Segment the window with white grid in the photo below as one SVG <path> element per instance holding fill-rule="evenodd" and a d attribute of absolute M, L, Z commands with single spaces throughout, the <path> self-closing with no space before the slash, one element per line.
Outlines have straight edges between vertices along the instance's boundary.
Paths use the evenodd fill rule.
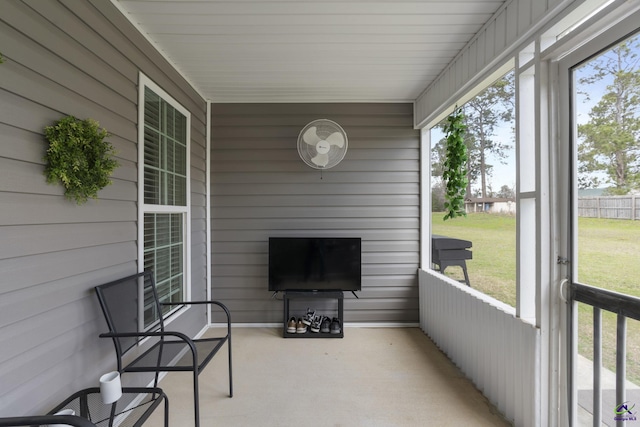
<path fill-rule="evenodd" d="M 141 187 L 139 191 L 141 231 L 139 238 L 141 250 L 140 256 L 142 269 L 153 271 L 160 302 L 175 302 L 187 299 L 188 273 L 187 267 L 189 199 L 189 139 L 190 115 L 188 111 L 142 74 L 140 80 L 140 155 L 139 159 L 141 167 L 140 176 Z M 151 303 L 150 289 L 145 289 L 143 310 L 145 328 L 154 324 L 161 314 L 164 315 L 177 308 L 166 306 L 160 314 Z"/>

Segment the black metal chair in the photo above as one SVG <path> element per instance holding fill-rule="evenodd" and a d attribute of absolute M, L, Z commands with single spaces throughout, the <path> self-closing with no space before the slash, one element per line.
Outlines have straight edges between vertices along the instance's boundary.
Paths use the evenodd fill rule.
<path fill-rule="evenodd" d="M 108 333 L 100 334 L 100 337 L 113 339 L 117 358 L 117 368 L 119 372 L 155 372 L 155 388 L 157 385 L 159 372 L 189 371 L 193 373 L 194 406 L 195 426 L 199 427 L 199 395 L 198 376 L 226 342 L 228 347 L 229 379 L 229 396 L 233 397 L 230 313 L 226 306 L 216 301 L 197 301 L 160 303 L 156 289 L 152 272 L 147 271 L 96 287 L 96 292 L 109 329 Z M 158 313 L 162 313 L 162 307 L 172 305 L 197 305 L 206 304 L 220 307 L 226 313 L 227 327 L 226 335 L 214 338 L 192 339 L 180 332 L 166 330 L 162 314 L 154 326 L 146 331 L 139 324 L 142 309 L 151 307 Z M 142 340 L 150 340 L 149 349 L 129 363 L 124 366 L 123 355 Z M 151 300 L 141 301 L 142 295 L 151 296 Z M 143 302 L 147 307 L 142 307 Z"/>

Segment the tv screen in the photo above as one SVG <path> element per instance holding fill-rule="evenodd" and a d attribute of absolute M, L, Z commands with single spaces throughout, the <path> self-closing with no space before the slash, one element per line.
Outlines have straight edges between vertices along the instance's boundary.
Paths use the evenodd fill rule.
<path fill-rule="evenodd" d="M 361 289 L 361 238 L 315 238 L 293 237 L 270 237 L 269 242 L 269 291 L 299 290 L 320 291 L 338 290 L 347 291 L 356 291 Z"/>

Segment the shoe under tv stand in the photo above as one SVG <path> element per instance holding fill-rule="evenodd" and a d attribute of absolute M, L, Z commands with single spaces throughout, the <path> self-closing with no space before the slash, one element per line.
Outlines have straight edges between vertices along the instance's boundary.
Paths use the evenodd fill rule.
<path fill-rule="evenodd" d="M 343 291 L 285 291 L 283 296 L 284 306 L 283 333 L 283 338 L 344 338 L 343 308 L 344 296 Z M 287 324 L 290 317 L 290 300 L 314 300 L 317 299 L 337 299 L 337 310 L 338 314 L 337 316 L 341 323 L 341 331 L 337 334 L 317 332 L 319 333 L 311 332 L 309 326 L 306 333 L 291 333 L 287 332 Z"/>

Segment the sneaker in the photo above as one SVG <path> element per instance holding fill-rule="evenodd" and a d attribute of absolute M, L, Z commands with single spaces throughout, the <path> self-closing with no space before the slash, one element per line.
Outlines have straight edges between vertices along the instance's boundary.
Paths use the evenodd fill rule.
<path fill-rule="evenodd" d="M 318 315 L 316 315 L 313 320 L 310 326 L 311 332 L 317 333 L 320 332 L 321 325 L 323 317 L 324 316 Z"/>
<path fill-rule="evenodd" d="M 306 313 L 302 320 L 303 323 L 308 326 L 311 325 L 312 322 L 315 316 L 315 310 L 310 310 L 312 309 L 308 308 Z"/>
<path fill-rule="evenodd" d="M 307 325 L 303 323 L 302 319 L 298 319 L 298 321 L 296 327 L 296 333 L 302 334 L 307 332 Z"/>
<path fill-rule="evenodd" d="M 334 317 L 330 325 L 330 333 L 333 334 L 340 334 L 341 332 L 341 324 L 339 319 Z"/>
<path fill-rule="evenodd" d="M 288 322 L 287 327 L 287 333 L 296 333 L 297 323 L 297 321 L 295 317 L 291 317 Z"/>
<path fill-rule="evenodd" d="M 330 329 L 331 319 L 328 317 L 324 316 L 322 320 L 320 331 L 322 333 L 330 333 Z"/>

